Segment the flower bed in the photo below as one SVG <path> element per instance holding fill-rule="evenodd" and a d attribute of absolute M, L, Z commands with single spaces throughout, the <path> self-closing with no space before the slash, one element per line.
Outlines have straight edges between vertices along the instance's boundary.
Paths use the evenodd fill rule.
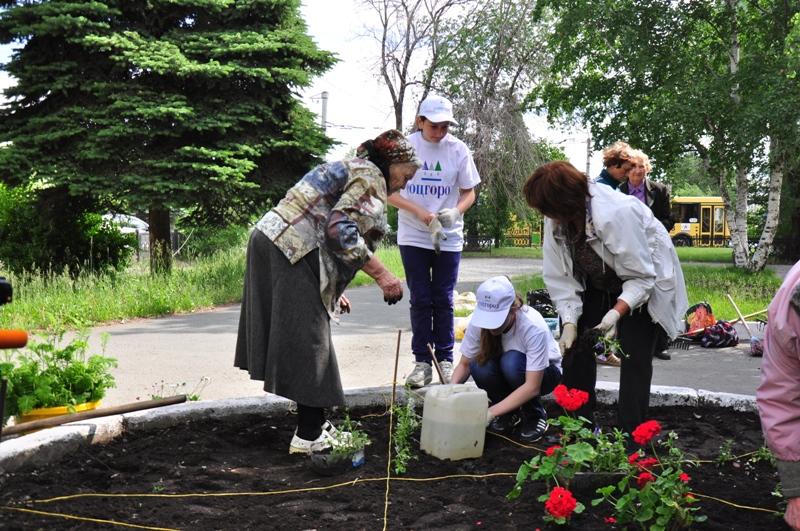
<path fill-rule="evenodd" d="M 112 444 L 81 449 L 63 460 L 38 469 L 24 470 L 0 476 L 0 528 L 75 528 L 87 525 L 83 521 L 16 511 L 20 508 L 173 529 L 382 529 L 385 513 L 389 530 L 437 528 L 470 529 L 548 528 L 543 504 L 536 499 L 550 492 L 544 481 L 527 482 L 519 498 L 510 502 L 505 498 L 514 486 L 517 470 L 522 462 L 558 443 L 559 432 L 554 428 L 536 449 L 524 448 L 498 436 L 487 436 L 483 458 L 448 463 L 422 454 L 407 463 L 407 472 L 389 483 L 388 507 L 385 503 L 387 483 L 388 416 L 356 409 L 350 412 L 371 438 L 364 466 L 330 479 L 313 473 L 306 460 L 286 453 L 296 419 L 289 414 L 269 418 L 251 416 L 190 422 L 177 427 L 127 434 Z M 780 529 L 783 521 L 774 513 L 780 500 L 770 495 L 778 481 L 772 465 L 753 454 L 734 460 L 732 456 L 760 450 L 763 443 L 756 415 L 712 408 L 658 407 L 651 412 L 666 432 L 675 430 L 680 446 L 691 457 L 707 461 L 687 470 L 691 492 L 697 497 L 698 514 L 709 516 L 707 521 L 694 524 L 693 529 Z M 605 504 L 593 508 L 591 501 L 596 495 L 576 492 L 573 497 L 587 509 L 570 517 L 574 529 L 612 529 L 621 527 L 606 520 L 615 517 Z M 607 431 L 614 429 L 615 409 L 600 409 L 600 421 Z M 555 406 L 549 412 L 554 419 L 562 412 Z M 75 494 L 79 497 L 46 500 Z"/>

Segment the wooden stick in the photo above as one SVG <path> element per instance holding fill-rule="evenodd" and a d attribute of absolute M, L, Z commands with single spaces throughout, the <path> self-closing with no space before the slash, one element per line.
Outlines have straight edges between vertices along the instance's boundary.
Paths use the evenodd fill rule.
<path fill-rule="evenodd" d="M 739 318 L 744 326 L 750 337 L 750 338 L 754 337 L 752 332 L 749 327 L 744 317 L 735 302 L 730 295 L 726 293 L 726 296 L 730 302 L 733 306 Z"/>
<path fill-rule="evenodd" d="M 3 430 L 3 435 L 8 435 L 52 427 L 68 423 L 100 417 L 113 415 L 177 404 L 185 402 L 187 398 L 186 395 L 176 395 L 176 396 L 127 404 L 77 413 L 64 415 L 18 424 L 8 427 Z"/>
<path fill-rule="evenodd" d="M 449 383 L 444 376 L 435 354 L 433 346 L 429 342 L 427 345 L 430 353 L 432 357 L 433 364 L 439 376 L 440 382 L 444 384 L 449 384 Z"/>

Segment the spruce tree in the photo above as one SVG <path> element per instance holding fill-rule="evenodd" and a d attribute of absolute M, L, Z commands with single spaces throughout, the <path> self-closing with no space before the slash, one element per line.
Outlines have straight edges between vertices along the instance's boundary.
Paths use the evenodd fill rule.
<path fill-rule="evenodd" d="M 0 178 L 11 184 L 36 182 L 41 186 L 66 186 L 71 194 L 107 200 L 149 212 L 152 271 L 164 271 L 170 267 L 169 217 L 171 209 L 188 209 L 199 219 L 218 223 L 232 219 L 269 194 L 279 195 L 328 149 L 331 143 L 296 97 L 294 91 L 309 84 L 311 77 L 327 70 L 335 60 L 329 52 L 321 51 L 307 34 L 297 0 L 54 0 L 37 2 L 0 0 L 0 42 L 18 44 L 5 68 L 18 82 L 4 93 L 8 100 L 0 112 Z"/>

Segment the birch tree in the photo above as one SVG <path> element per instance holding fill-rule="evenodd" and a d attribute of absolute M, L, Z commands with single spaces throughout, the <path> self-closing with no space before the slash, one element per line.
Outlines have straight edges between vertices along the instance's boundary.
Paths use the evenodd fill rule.
<path fill-rule="evenodd" d="M 793 17 L 800 9 L 799 4 L 777 0 L 675 2 L 667 0 L 647 2 L 639 0 L 555 0 L 543 2 L 559 17 L 556 29 L 547 42 L 555 55 L 551 79 L 531 94 L 551 116 L 567 116 L 578 113 L 590 124 L 597 147 L 622 138 L 654 155 L 657 164 L 669 165 L 678 157 L 691 153 L 699 157 L 708 173 L 713 176 L 726 203 L 736 266 L 752 270 L 763 269 L 771 249 L 779 215 L 781 186 L 797 136 L 800 110 L 800 86 L 786 75 L 790 57 L 785 48 Z M 752 174 L 768 174 L 768 194 L 765 224 L 754 252 L 747 245 L 748 188 Z"/>

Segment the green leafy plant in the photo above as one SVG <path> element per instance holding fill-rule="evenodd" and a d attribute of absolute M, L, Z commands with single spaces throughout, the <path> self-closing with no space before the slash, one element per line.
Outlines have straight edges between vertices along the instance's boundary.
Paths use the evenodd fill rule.
<path fill-rule="evenodd" d="M 418 428 L 420 423 L 419 418 L 415 409 L 415 402 L 408 386 L 407 387 L 406 397 L 408 397 L 405 403 L 401 405 L 396 404 L 392 406 L 395 419 L 395 423 L 393 436 L 394 456 L 392 462 L 395 473 L 402 474 L 406 472 L 408 462 L 417 458 L 411 443 L 411 438 Z"/>
<path fill-rule="evenodd" d="M 333 460 L 340 458 L 351 457 L 355 454 L 364 449 L 366 445 L 370 444 L 370 440 L 366 432 L 360 429 L 360 424 L 356 421 L 352 420 L 347 412 L 344 419 L 340 424 L 339 428 L 334 436 L 334 441 L 331 448 L 330 455 Z"/>
<path fill-rule="evenodd" d="M 637 442 L 650 442 L 654 457 L 645 457 L 641 449 L 629 457 L 629 468 L 624 478 L 615 484 L 596 489 L 600 497 L 592 500 L 593 507 L 607 501 L 614 510 L 616 523 L 623 527 L 634 526 L 644 530 L 663 531 L 670 529 L 686 529 L 691 527 L 693 523 L 706 520 L 706 516 L 693 514 L 700 508 L 692 506 L 696 503 L 696 498 L 691 494 L 689 484 L 692 478 L 683 470 L 684 460 L 684 453 L 674 444 L 678 437 L 674 432 L 670 432 L 667 437 L 658 443 L 662 451 L 660 456 L 651 438 L 661 430 L 657 422 L 651 420 L 642 424 L 633 434 Z M 644 427 L 643 440 L 637 440 L 637 431 Z"/>
<path fill-rule="evenodd" d="M 718 455 L 716 459 L 716 464 L 720 466 L 735 459 L 732 450 L 733 439 L 726 439 L 720 447 Z"/>
<path fill-rule="evenodd" d="M 11 415 L 23 415 L 37 408 L 65 406 L 73 410 L 76 405 L 99 400 L 104 397 L 107 389 L 116 386 L 110 370 L 118 364 L 115 359 L 101 355 L 89 355 L 88 332 L 81 331 L 69 342 L 63 343 L 64 332 L 56 332 L 37 341 L 32 341 L 24 351 L 7 352 L 0 366 L 0 376 L 8 381 L 5 410 L 3 414 L 4 423 Z M 107 334 L 102 339 L 102 349 L 104 353 L 107 340 Z"/>
<path fill-rule="evenodd" d="M 612 506 L 615 516 L 606 518 L 606 522 L 655 530 L 690 528 L 692 522 L 704 521 L 705 517 L 693 514 L 698 509 L 692 506 L 696 500 L 690 494 L 688 484 L 690 477 L 683 470 L 683 453 L 673 444 L 677 437 L 673 432 L 660 444 L 667 452 L 660 458 L 651 440 L 662 430 L 655 420 L 646 421 L 632 432 L 633 440 L 640 446 L 651 444 L 653 456 L 647 458 L 641 449 L 627 456 L 626 443 L 627 435 L 615 428 L 609 435 L 594 429 L 588 419 L 571 415 L 588 401 L 588 393 L 558 385 L 553 393 L 557 403 L 565 410 L 565 414 L 550 423 L 562 429 L 560 444 L 554 445 L 520 466 L 514 487 L 506 497 L 510 499 L 518 498 L 527 480 L 546 480 L 549 492 L 538 499 L 545 504 L 545 520 L 566 525 L 573 513 L 581 513 L 585 508 L 568 488 L 579 472 L 613 474 L 603 478 L 610 483 L 595 490 L 601 496 L 591 501 L 594 506 L 607 502 Z"/>

